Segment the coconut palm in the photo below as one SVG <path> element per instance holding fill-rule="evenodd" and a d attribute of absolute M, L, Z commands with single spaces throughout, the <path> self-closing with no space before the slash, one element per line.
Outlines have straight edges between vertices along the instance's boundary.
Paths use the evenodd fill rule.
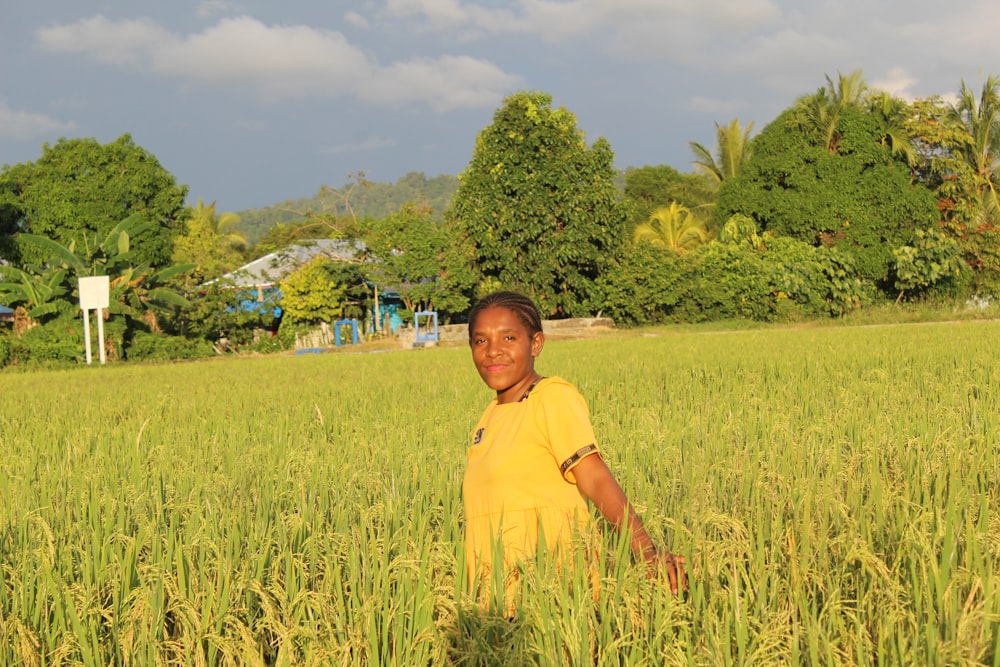
<path fill-rule="evenodd" d="M 670 250 L 678 254 L 682 254 L 706 242 L 710 238 L 704 222 L 689 209 L 673 201 L 669 206 L 656 209 L 646 221 L 637 226 L 633 234 L 633 243 L 648 243 L 656 247 Z"/>
<path fill-rule="evenodd" d="M 716 149 L 714 155 L 708 148 L 697 142 L 688 142 L 696 158 L 693 163 L 697 171 L 707 176 L 717 186 L 727 179 L 736 175 L 741 167 L 750 159 L 751 149 L 749 137 L 753 127 L 753 122 L 748 123 L 745 128 L 741 128 L 738 119 L 734 119 L 727 125 L 721 126 L 716 122 Z"/>
<path fill-rule="evenodd" d="M 249 245 L 246 236 L 235 227 L 240 221 L 239 215 L 230 212 L 216 213 L 216 206 L 214 202 L 207 206 L 200 198 L 192 210 L 192 216 L 187 222 L 187 232 L 175 240 L 173 260 L 179 263 L 189 262 L 196 265 L 197 269 L 189 276 L 189 280 L 198 283 L 221 275 L 236 268 L 243 262 L 242 251 Z"/>
<path fill-rule="evenodd" d="M 968 134 L 968 142 L 958 149 L 961 158 L 973 171 L 981 221 L 996 224 L 1000 223 L 1000 141 L 1000 77 L 990 75 L 984 84 L 978 100 L 972 89 L 962 80 L 958 101 L 950 110 L 952 118 L 960 122 Z"/>
<path fill-rule="evenodd" d="M 835 153 L 839 147 L 840 137 L 838 125 L 844 108 L 861 106 L 865 100 L 868 88 L 863 79 L 861 70 L 856 70 L 848 74 L 838 73 L 838 79 L 836 83 L 827 75 L 827 85 L 811 95 L 804 96 L 797 101 L 791 121 L 791 125 L 814 135 L 830 153 Z"/>
<path fill-rule="evenodd" d="M 888 146 L 893 155 L 903 157 L 908 165 L 912 167 L 918 163 L 919 157 L 915 146 L 905 129 L 907 120 L 912 116 L 912 109 L 906 101 L 885 92 L 880 91 L 869 98 L 869 110 L 878 122 L 882 136 L 882 144 Z"/>

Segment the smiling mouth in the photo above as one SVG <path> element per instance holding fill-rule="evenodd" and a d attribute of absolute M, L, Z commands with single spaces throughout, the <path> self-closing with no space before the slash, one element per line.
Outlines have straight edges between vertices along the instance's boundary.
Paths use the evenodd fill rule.
<path fill-rule="evenodd" d="M 506 366 L 507 365 L 499 364 L 492 364 L 486 366 L 486 370 L 489 371 L 498 371 L 503 370 Z"/>

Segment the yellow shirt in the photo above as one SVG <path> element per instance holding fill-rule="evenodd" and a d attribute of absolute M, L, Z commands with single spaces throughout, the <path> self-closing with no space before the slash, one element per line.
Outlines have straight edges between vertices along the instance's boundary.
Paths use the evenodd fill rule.
<path fill-rule="evenodd" d="M 522 401 L 504 404 L 490 403 L 473 431 L 463 486 L 463 495 L 466 523 L 465 549 L 470 585 L 490 572 L 495 544 L 499 533 L 505 562 L 509 566 L 534 554 L 542 538 L 549 549 L 555 551 L 589 521 L 587 501 L 577 489 L 572 469 L 584 457 L 598 451 L 588 409 L 583 398 L 571 384 L 559 378 L 543 378 Z"/>

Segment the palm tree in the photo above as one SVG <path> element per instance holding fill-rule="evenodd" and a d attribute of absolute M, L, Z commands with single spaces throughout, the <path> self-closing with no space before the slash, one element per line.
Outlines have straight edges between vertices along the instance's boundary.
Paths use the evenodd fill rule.
<path fill-rule="evenodd" d="M 709 149 L 697 142 L 688 142 L 696 158 L 693 163 L 697 171 L 707 176 L 717 185 L 736 175 L 742 166 L 749 161 L 751 155 L 750 136 L 753 126 L 753 122 L 748 123 L 745 128 L 741 128 L 738 119 L 733 119 L 726 127 L 715 123 L 716 131 L 716 151 L 714 155 Z"/>
<path fill-rule="evenodd" d="M 865 100 L 868 88 L 862 77 L 862 70 L 856 70 L 847 75 L 838 72 L 838 79 L 835 84 L 830 75 L 826 76 L 827 85 L 811 95 L 804 96 L 797 101 L 791 122 L 792 126 L 813 134 L 830 153 L 835 153 L 839 147 L 840 137 L 838 127 L 843 110 L 850 107 L 860 107 Z"/>
<path fill-rule="evenodd" d="M 192 212 L 192 222 L 197 221 L 205 226 L 205 228 L 218 237 L 223 246 L 229 249 L 240 251 L 244 250 L 248 245 L 248 238 L 236 228 L 240 221 L 239 215 L 232 212 L 223 212 L 216 215 L 216 202 L 206 206 L 200 198 Z"/>
<path fill-rule="evenodd" d="M 192 210 L 192 216 L 187 222 L 187 229 L 185 234 L 176 238 L 174 242 L 173 261 L 180 263 L 190 262 L 197 266 L 196 271 L 187 277 L 188 282 L 197 283 L 223 274 L 234 269 L 242 263 L 243 258 L 242 251 L 249 245 L 246 236 L 235 227 L 240 221 L 238 214 L 225 212 L 217 215 L 215 202 L 207 206 L 200 198 Z"/>
<path fill-rule="evenodd" d="M 637 226 L 633 234 L 633 243 L 645 242 L 657 247 L 670 250 L 678 254 L 682 254 L 706 242 L 709 236 L 704 223 L 689 209 L 673 201 L 669 206 L 656 209 L 647 221 Z"/>
<path fill-rule="evenodd" d="M 988 76 L 978 100 L 972 90 L 962 80 L 958 103 L 950 109 L 951 116 L 963 126 L 968 134 L 968 142 L 958 150 L 962 159 L 973 171 L 981 222 L 995 224 L 1000 220 L 1000 127 L 1000 77 Z"/>
<path fill-rule="evenodd" d="M 869 110 L 879 123 L 882 136 L 881 142 L 890 149 L 892 154 L 902 156 L 911 168 L 918 164 L 919 158 L 915 145 L 905 130 L 907 120 L 912 116 L 912 108 L 906 101 L 885 92 L 880 91 L 869 98 Z"/>

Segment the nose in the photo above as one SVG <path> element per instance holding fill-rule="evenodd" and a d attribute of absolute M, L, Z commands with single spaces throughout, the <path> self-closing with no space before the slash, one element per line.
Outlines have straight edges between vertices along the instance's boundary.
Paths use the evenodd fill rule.
<path fill-rule="evenodd" d="M 499 355 L 501 351 L 500 346 L 493 341 L 488 339 L 485 344 L 486 346 L 486 350 L 485 352 L 487 357 L 493 357 Z"/>

